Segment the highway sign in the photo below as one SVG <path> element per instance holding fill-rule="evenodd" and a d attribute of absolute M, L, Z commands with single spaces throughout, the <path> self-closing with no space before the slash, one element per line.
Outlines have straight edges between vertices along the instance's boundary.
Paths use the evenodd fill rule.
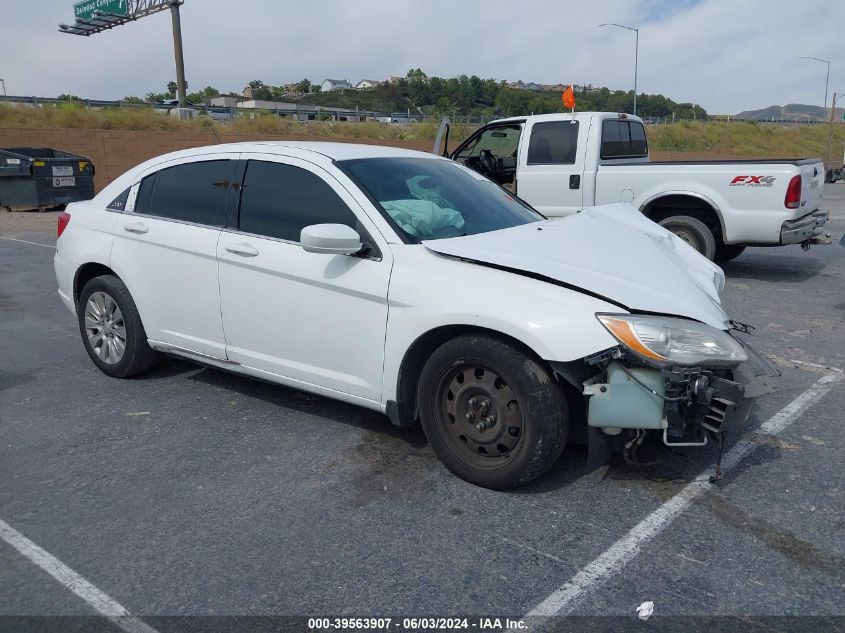
<path fill-rule="evenodd" d="M 128 15 L 128 0 L 83 0 L 74 4 L 74 14 L 76 18 L 87 19 L 91 19 L 96 11 L 100 11 L 120 15 Z"/>

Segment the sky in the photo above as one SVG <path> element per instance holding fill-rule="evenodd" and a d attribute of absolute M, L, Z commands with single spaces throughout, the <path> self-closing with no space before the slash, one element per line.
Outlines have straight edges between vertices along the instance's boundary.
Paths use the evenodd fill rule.
<path fill-rule="evenodd" d="M 600 23 L 615 22 L 640 29 L 638 93 L 661 93 L 677 101 L 699 103 L 711 114 L 734 114 L 744 110 L 791 103 L 823 104 L 826 64 L 800 59 L 800 55 L 830 59 L 830 92 L 845 92 L 845 16 L 828 0 L 604 0 L 569 2 L 561 0 L 308 0 L 185 0 L 181 13 L 189 92 L 211 84 L 223 92 L 240 91 L 253 78 L 276 85 L 308 78 L 317 83 L 325 78 L 383 79 L 420 66 L 427 74 L 445 77 L 474 74 L 484 78 L 593 85 L 633 89 L 635 33 L 611 27 L 599 28 Z M 102 100 L 163 91 L 175 75 L 170 16 L 166 11 L 88 38 L 58 33 L 57 24 L 73 22 L 73 0 L 0 0 L 0 73 L 9 94 L 51 97 L 64 93 Z"/>

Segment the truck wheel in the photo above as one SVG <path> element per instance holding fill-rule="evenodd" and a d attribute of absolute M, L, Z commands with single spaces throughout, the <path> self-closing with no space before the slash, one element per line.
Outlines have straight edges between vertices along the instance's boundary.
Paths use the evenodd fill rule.
<path fill-rule="evenodd" d="M 717 246 L 714 261 L 721 263 L 726 263 L 740 256 L 746 250 L 746 245 L 738 244 L 730 245 L 721 244 Z"/>
<path fill-rule="evenodd" d="M 152 367 L 158 357 L 157 353 L 148 346 L 146 334 L 134 301 L 124 283 L 115 275 L 103 275 L 88 281 L 80 294 L 77 310 L 80 331 L 86 350 L 94 364 L 104 373 L 112 377 L 125 378 L 145 371 Z"/>
<path fill-rule="evenodd" d="M 550 373 L 535 360 L 507 343 L 485 336 L 461 336 L 443 344 L 432 354 L 422 371 L 418 387 L 419 411 L 423 429 L 435 453 L 451 472 L 473 484 L 492 489 L 511 489 L 538 477 L 556 461 L 565 442 L 568 429 L 568 412 L 564 396 Z"/>
<path fill-rule="evenodd" d="M 689 244 L 708 259 L 713 261 L 716 251 L 716 245 L 715 238 L 712 232 L 704 223 L 694 217 L 678 215 L 661 220 L 659 224 L 676 235 Z"/>

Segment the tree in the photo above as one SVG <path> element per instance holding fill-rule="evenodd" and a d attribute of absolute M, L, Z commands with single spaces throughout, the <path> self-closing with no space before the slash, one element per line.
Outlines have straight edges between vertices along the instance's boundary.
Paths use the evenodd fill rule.
<path fill-rule="evenodd" d="M 144 100 L 138 97 L 134 96 L 127 96 L 122 99 L 122 102 L 130 104 L 144 104 L 145 102 Z"/>
<path fill-rule="evenodd" d="M 297 92 L 305 94 L 310 93 L 312 89 L 312 85 L 309 79 L 306 78 L 301 80 L 297 83 L 295 87 Z"/>
<path fill-rule="evenodd" d="M 175 98 L 178 89 L 178 85 L 175 81 L 171 81 L 167 83 L 167 93 L 171 98 Z"/>
<path fill-rule="evenodd" d="M 258 100 L 272 100 L 272 93 L 269 86 L 267 86 L 262 80 L 254 80 L 249 82 L 248 86 L 250 89 L 252 94 L 252 98 Z"/>

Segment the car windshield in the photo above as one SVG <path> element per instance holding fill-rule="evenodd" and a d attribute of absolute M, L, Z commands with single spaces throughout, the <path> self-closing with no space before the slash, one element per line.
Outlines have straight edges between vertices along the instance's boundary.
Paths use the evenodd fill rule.
<path fill-rule="evenodd" d="M 359 185 L 378 205 L 382 212 L 408 241 L 415 242 L 462 236 L 494 231 L 543 220 L 544 217 L 509 192 L 453 162 L 431 158 L 375 158 L 340 161 L 336 164 Z"/>

